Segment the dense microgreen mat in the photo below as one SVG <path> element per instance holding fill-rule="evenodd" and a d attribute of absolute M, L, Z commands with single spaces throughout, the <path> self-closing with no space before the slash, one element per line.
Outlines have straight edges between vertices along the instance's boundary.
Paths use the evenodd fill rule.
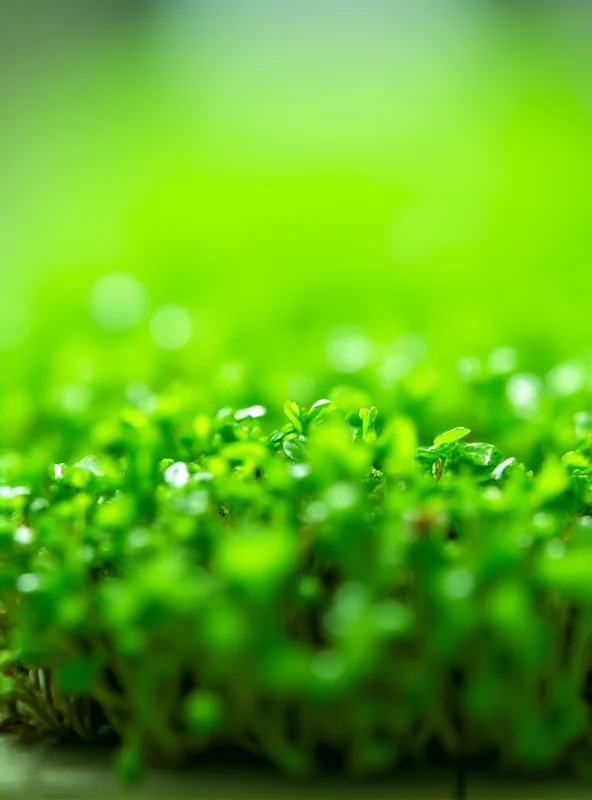
<path fill-rule="evenodd" d="M 209 759 L 239 747 L 293 775 L 308 775 L 328 763 L 364 775 L 420 763 L 486 763 L 502 770 L 591 772 L 592 719 L 592 353 L 590 337 L 592 175 L 588 3 L 355 2 L 351 3 L 81 2 L 14 3 L 0 55 L 10 59 L 0 134 L 0 726 L 27 736 L 115 743 L 122 774 L 134 777 L 146 764 Z"/>
<path fill-rule="evenodd" d="M 40 403 L 29 423 L 28 444 L 2 452 L 0 495 L 1 688 L 5 729 L 95 740 L 120 738 L 119 763 L 125 775 L 135 774 L 148 757 L 174 761 L 219 744 L 234 745 L 265 757 L 291 774 L 309 774 L 329 752 L 354 773 L 369 774 L 433 754 L 491 759 L 503 769 L 548 770 L 565 766 L 583 773 L 590 761 L 592 648 L 592 420 L 586 370 L 563 364 L 543 379 L 515 372 L 506 352 L 494 356 L 483 371 L 466 362 L 446 392 L 471 420 L 471 431 L 440 402 L 435 381 L 422 393 L 412 391 L 424 373 L 412 369 L 393 392 L 386 413 L 374 407 L 359 375 L 303 405 L 295 402 L 208 407 L 203 392 L 177 386 L 156 393 L 136 385 L 111 402 L 86 386 L 83 404 Z M 496 443 L 483 442 L 481 432 L 496 434 Z M 448 430 L 433 427 L 448 416 Z"/>

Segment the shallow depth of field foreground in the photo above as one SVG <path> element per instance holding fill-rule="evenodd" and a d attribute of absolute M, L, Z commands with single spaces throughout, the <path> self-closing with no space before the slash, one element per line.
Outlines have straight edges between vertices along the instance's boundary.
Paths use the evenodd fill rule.
<path fill-rule="evenodd" d="M 592 790 L 592 149 L 592 13 L 574 0 L 506 4 L 453 1 L 244 2 L 56 3 L 52 11 L 31 0 L 2 12 L 0 51 L 0 517 L 0 792 L 8 796 L 285 797 L 586 798 Z"/>

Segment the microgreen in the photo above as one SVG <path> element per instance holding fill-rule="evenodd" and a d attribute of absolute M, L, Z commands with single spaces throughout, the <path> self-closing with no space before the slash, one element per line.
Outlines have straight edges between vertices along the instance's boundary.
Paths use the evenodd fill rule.
<path fill-rule="evenodd" d="M 581 765 L 589 751 L 592 648 L 592 446 L 588 413 L 567 408 L 561 397 L 546 409 L 556 438 L 539 444 L 519 415 L 502 431 L 500 449 L 461 427 L 425 436 L 431 410 L 401 402 L 407 412 L 379 413 L 362 390 L 340 386 L 317 402 L 231 406 L 209 413 L 183 393 L 154 394 L 150 409 L 96 407 L 92 422 L 73 437 L 68 420 L 55 421 L 52 438 L 2 455 L 0 495 L 0 689 L 7 727 L 34 726 L 40 733 L 94 740 L 114 734 L 122 741 L 118 764 L 123 774 L 134 776 L 149 753 L 174 758 L 224 742 L 259 753 L 289 772 L 310 772 L 325 748 L 337 749 L 354 772 L 381 771 L 426 753 L 432 741 L 451 756 L 499 756 L 507 766 L 528 769 Z M 475 416 L 472 430 L 486 429 Z"/>

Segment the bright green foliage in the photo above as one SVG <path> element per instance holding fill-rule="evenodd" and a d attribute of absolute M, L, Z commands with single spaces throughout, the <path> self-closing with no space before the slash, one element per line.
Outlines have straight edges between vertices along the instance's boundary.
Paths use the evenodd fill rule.
<path fill-rule="evenodd" d="M 88 418 L 47 416 L 41 437 L 19 452 L 3 453 L 0 510 L 1 691 L 9 727 L 29 723 L 44 732 L 93 740 L 114 732 L 123 740 L 118 767 L 131 778 L 149 753 L 172 759 L 218 743 L 231 743 L 267 757 L 289 773 L 312 771 L 323 748 L 337 749 L 352 772 L 374 772 L 395 766 L 402 757 L 421 757 L 435 741 L 450 756 L 500 756 L 505 766 L 532 769 L 583 765 L 590 753 L 590 683 L 592 675 L 592 441 L 587 415 L 563 398 L 546 400 L 543 417 L 530 421 L 506 413 L 500 432 L 501 449 L 474 439 L 467 427 L 438 434 L 430 447 L 418 447 L 418 434 L 429 426 L 431 406 L 402 399 L 393 414 L 377 413 L 363 389 L 340 386 L 318 402 L 236 406 L 210 413 L 181 388 L 114 410 L 96 405 Z M 472 430 L 487 430 L 488 404 L 498 388 L 480 392 L 484 416 L 473 415 Z"/>
<path fill-rule="evenodd" d="M 437 448 L 446 444 L 452 444 L 466 437 L 470 432 L 469 428 L 457 427 L 436 436 L 434 440 L 434 446 Z"/>

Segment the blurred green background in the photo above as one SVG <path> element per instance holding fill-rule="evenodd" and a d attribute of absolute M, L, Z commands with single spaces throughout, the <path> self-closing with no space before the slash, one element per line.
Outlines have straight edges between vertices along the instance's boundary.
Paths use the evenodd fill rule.
<path fill-rule="evenodd" d="M 86 403 L 84 388 L 117 394 L 128 384 L 162 386 L 179 379 L 221 402 L 238 393 L 246 400 L 292 397 L 306 403 L 326 386 L 344 381 L 368 388 L 384 403 L 417 364 L 416 394 L 442 382 L 442 417 L 454 404 L 458 362 L 463 377 L 481 370 L 479 359 L 518 361 L 520 369 L 540 374 L 566 359 L 572 383 L 592 358 L 589 309 L 592 286 L 592 68 L 589 55 L 592 15 L 587 3 L 406 0 L 286 1 L 56 2 L 48 5 L 25 0 L 0 6 L 0 381 L 3 441 L 14 445 L 28 432 L 35 407 L 58 391 L 64 408 L 74 411 Z"/>

